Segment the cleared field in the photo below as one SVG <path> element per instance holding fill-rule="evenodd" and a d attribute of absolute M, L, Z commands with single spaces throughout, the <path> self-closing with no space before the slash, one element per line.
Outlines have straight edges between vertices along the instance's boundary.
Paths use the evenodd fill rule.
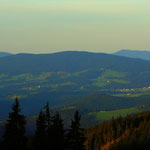
<path fill-rule="evenodd" d="M 123 84 L 127 84 L 131 82 L 128 81 L 123 79 L 110 79 L 111 83 L 112 82 Z"/>
<path fill-rule="evenodd" d="M 118 78 L 124 77 L 128 74 L 127 73 L 119 72 L 112 70 L 108 69 L 110 70 L 105 70 L 103 74 L 101 75 L 106 78 L 109 77 L 120 77 Z"/>
<path fill-rule="evenodd" d="M 74 76 L 78 77 L 83 74 L 88 72 L 90 70 L 81 70 L 83 71 L 76 72 L 71 75 Z"/>
<path fill-rule="evenodd" d="M 120 116 L 126 116 L 128 114 L 132 114 L 144 111 L 144 109 L 136 108 L 138 107 L 132 107 L 134 108 L 123 109 L 111 111 L 105 111 L 95 112 L 89 113 L 89 116 L 91 116 L 95 118 L 97 120 L 108 120 L 112 119 L 113 116 L 114 118 Z"/>
<path fill-rule="evenodd" d="M 102 74 L 98 79 L 94 79 L 93 82 L 94 80 L 93 86 L 101 87 L 106 86 L 112 83 L 127 84 L 131 82 L 123 78 L 128 74 L 126 73 L 124 73 L 111 70 L 105 70 Z"/>
<path fill-rule="evenodd" d="M 107 81 L 107 79 L 103 79 L 99 78 L 100 79 L 94 79 L 93 87 L 94 86 L 102 87 L 108 85 L 110 81 Z"/>

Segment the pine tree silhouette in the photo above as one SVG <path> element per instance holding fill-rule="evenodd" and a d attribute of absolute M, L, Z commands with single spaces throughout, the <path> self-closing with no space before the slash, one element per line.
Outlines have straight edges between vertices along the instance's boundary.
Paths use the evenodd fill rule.
<path fill-rule="evenodd" d="M 46 117 L 44 112 L 41 110 L 38 117 L 36 122 L 36 126 L 35 139 L 33 145 L 34 143 L 34 146 L 35 150 L 39 150 L 46 149 L 46 145 L 47 131 Z"/>
<path fill-rule="evenodd" d="M 52 149 L 52 141 L 53 139 L 51 126 L 52 124 L 52 119 L 50 114 L 50 110 L 48 102 L 47 102 L 46 106 L 44 108 L 45 117 L 47 118 L 45 118 L 46 124 L 46 138 L 45 142 L 47 142 L 45 144 L 47 148 L 48 149 Z"/>
<path fill-rule="evenodd" d="M 50 128 L 51 124 L 51 118 L 50 111 L 49 104 L 48 101 L 45 107 L 45 114 L 46 120 L 47 128 Z"/>
<path fill-rule="evenodd" d="M 15 102 L 12 107 L 12 111 L 13 110 L 9 115 L 9 117 L 6 124 L 5 125 L 5 129 L 3 137 L 3 143 L 4 149 L 11 150 L 9 149 L 22 150 L 26 149 L 27 138 L 25 136 L 25 127 L 26 123 L 25 116 L 20 114 L 19 114 L 21 110 L 19 106 L 19 102 L 17 98 L 16 98 Z"/>
<path fill-rule="evenodd" d="M 52 123 L 51 130 L 52 138 L 52 142 L 51 140 L 52 144 L 52 148 L 50 149 L 54 150 L 58 150 L 56 149 L 60 150 L 64 150 L 64 129 L 63 120 L 62 120 L 60 115 L 58 114 L 60 113 L 56 113 L 53 118 Z"/>
<path fill-rule="evenodd" d="M 72 150 L 85 150 L 85 146 L 84 143 L 86 139 L 84 135 L 84 129 L 80 127 L 80 123 L 81 117 L 78 112 L 79 111 L 76 111 L 74 116 L 74 120 L 72 120 L 70 128 L 68 133 L 66 137 L 67 137 L 66 144 L 67 149 Z"/>

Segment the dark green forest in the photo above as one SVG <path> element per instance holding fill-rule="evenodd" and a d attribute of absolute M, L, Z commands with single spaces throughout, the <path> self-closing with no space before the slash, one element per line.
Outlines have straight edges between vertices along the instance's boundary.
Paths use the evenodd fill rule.
<path fill-rule="evenodd" d="M 139 150 L 143 149 L 146 150 L 150 149 L 150 111 L 145 111 L 147 112 L 143 112 L 132 115 L 127 115 L 127 116 L 123 118 L 123 117 L 112 118 L 112 120 L 105 122 L 102 123 L 87 130 L 86 135 L 87 138 L 86 143 L 86 149 L 89 150 Z"/>
<path fill-rule="evenodd" d="M 63 121 L 59 113 L 56 113 L 56 114 L 52 116 L 50 112 L 49 106 L 48 102 L 46 105 L 40 112 L 36 120 L 36 130 L 33 136 L 27 136 L 26 133 L 25 129 L 26 123 L 26 116 L 22 114 L 21 113 L 21 108 L 20 108 L 18 99 L 16 97 L 16 100 L 12 107 L 12 112 L 9 113 L 9 116 L 6 122 L 4 130 L 2 139 L 0 143 L 0 149 L 11 150 L 9 149 L 22 150 L 42 150 L 50 149 L 55 150 L 59 149 L 64 150 L 85 150 L 85 144 L 84 144 L 86 139 L 85 136 L 85 131 L 84 129 L 80 127 L 80 123 L 81 117 L 78 111 L 76 111 L 70 125 L 69 129 L 65 129 Z"/>
<path fill-rule="evenodd" d="M 12 110 L 9 114 L 9 116 L 5 124 L 5 127 L 3 131 L 3 135 L 0 144 L 0 149 L 4 149 L 8 150 L 13 149 L 20 150 L 39 150 L 44 149 L 42 150 L 50 149 L 54 150 L 58 149 L 63 150 L 123 150 L 132 149 L 130 150 L 150 149 L 150 111 L 141 112 L 136 114 L 127 115 L 126 117 L 120 117 L 110 119 L 112 120 L 102 122 L 101 124 L 85 129 L 81 127 L 81 116 L 78 111 L 75 112 L 69 127 L 67 128 L 64 127 L 64 121 L 59 113 L 52 114 L 48 102 L 41 110 L 38 115 L 36 119 L 36 125 L 35 123 L 36 129 L 34 135 L 30 135 L 30 136 L 26 134 L 26 122 L 27 124 L 26 116 L 22 114 L 18 99 L 17 97 L 15 102 L 12 106 Z"/>

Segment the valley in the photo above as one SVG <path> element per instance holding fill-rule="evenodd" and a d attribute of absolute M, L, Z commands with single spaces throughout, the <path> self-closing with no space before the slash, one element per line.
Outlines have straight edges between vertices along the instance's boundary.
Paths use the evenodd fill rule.
<path fill-rule="evenodd" d="M 92 125 L 103 120 L 109 120 L 112 116 L 126 115 L 126 112 L 133 113 L 142 111 L 141 106 L 144 105 L 146 106 L 150 104 L 149 100 L 150 94 L 150 62 L 148 61 L 133 58 L 129 58 L 101 53 L 79 52 L 72 51 L 74 52 L 63 52 L 51 54 L 20 54 L 12 55 L 0 58 L 0 119 L 6 118 L 14 99 L 18 97 L 22 107 L 22 111 L 32 118 L 32 116 L 36 115 L 43 106 L 49 101 L 50 106 L 53 111 L 58 110 L 66 118 L 68 111 L 73 114 L 76 109 L 80 110 L 83 116 L 84 120 L 93 120 Z"/>
<path fill-rule="evenodd" d="M 147 114 L 150 110 L 150 62 L 142 59 L 124 57 L 101 53 L 79 52 L 63 52 L 51 54 L 20 54 L 5 56 L 0 58 L 0 137 L 2 137 L 4 126 L 12 105 L 17 97 L 21 108 L 21 113 L 25 114 L 27 123 L 26 126 L 26 136 L 33 136 L 36 129 L 36 123 L 40 110 L 44 110 L 48 101 L 50 108 L 50 114 L 53 116 L 58 113 L 61 115 L 64 127 L 65 130 L 69 128 L 76 111 L 79 111 L 81 115 L 81 127 L 85 128 L 88 135 L 87 140 L 89 147 L 93 150 L 91 138 L 94 138 L 98 128 L 103 128 L 103 125 L 109 126 L 115 131 L 113 132 L 108 130 L 113 139 L 110 140 L 115 140 L 120 142 L 117 138 L 122 134 L 117 125 L 118 131 L 114 129 L 110 122 L 117 121 L 127 119 L 131 117 L 134 121 L 134 117 L 137 114 Z M 103 144 L 101 148 L 111 146 L 119 146 L 117 145 L 113 145 L 113 142 L 108 139 Z M 105 137 L 109 138 L 109 135 L 103 133 Z M 95 145 L 100 145 L 100 143 L 95 141 Z M 100 139 L 99 135 L 97 135 L 97 139 Z M 119 133 L 119 136 L 114 135 Z M 124 138 L 120 137 L 121 139 L 125 140 Z M 123 133 L 126 132 L 127 128 Z"/>

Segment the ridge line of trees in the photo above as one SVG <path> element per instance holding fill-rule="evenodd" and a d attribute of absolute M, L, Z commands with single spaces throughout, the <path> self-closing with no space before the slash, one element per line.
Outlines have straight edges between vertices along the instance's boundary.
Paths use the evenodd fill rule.
<path fill-rule="evenodd" d="M 70 128 L 66 130 L 64 128 L 64 124 L 62 119 L 58 111 L 55 115 L 51 116 L 51 115 L 48 102 L 46 105 L 40 112 L 37 118 L 36 123 L 36 129 L 34 137 L 33 137 L 29 143 L 29 139 L 25 134 L 26 119 L 25 115 L 20 114 L 21 110 L 20 108 L 18 99 L 16 98 L 15 102 L 12 106 L 12 112 L 10 113 L 6 123 L 5 126 L 3 137 L 3 139 L 0 144 L 0 149 L 11 150 L 9 149 L 22 150 L 85 150 L 85 146 L 84 144 L 86 139 L 84 135 L 85 135 L 85 131 L 84 129 L 80 127 L 80 123 L 81 117 L 78 111 L 75 112 L 73 120 L 71 122 Z"/>

